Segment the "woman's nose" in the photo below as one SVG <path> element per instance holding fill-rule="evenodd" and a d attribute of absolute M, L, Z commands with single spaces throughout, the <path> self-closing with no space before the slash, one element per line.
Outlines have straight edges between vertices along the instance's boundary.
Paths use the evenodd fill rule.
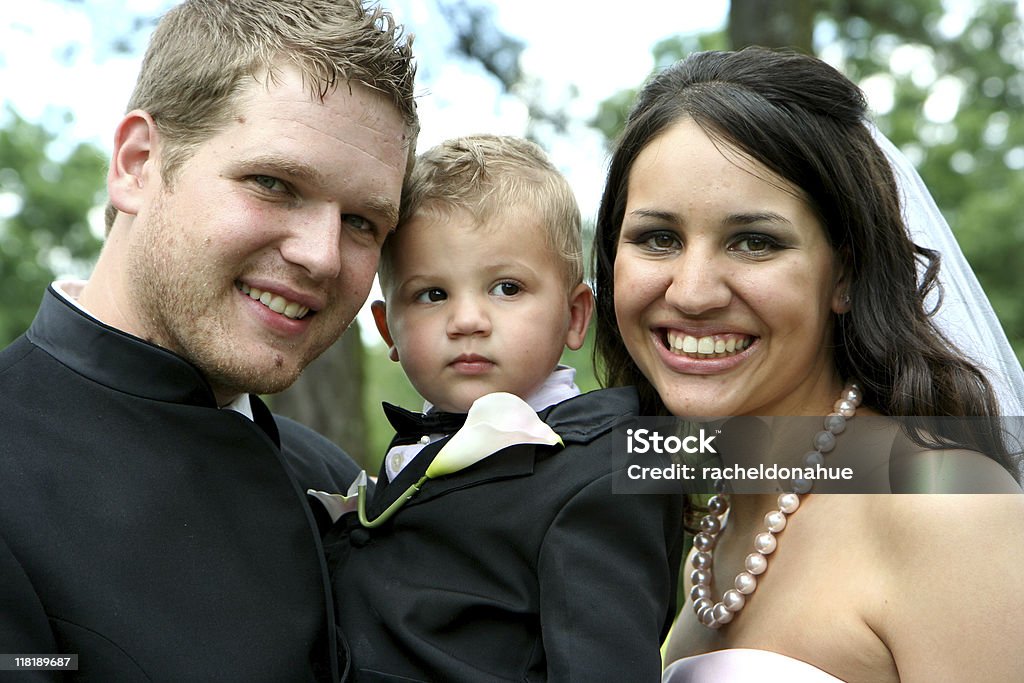
<path fill-rule="evenodd" d="M 732 291 L 728 283 L 728 266 L 716 254 L 694 249 L 683 252 L 675 259 L 672 280 L 665 295 L 666 301 L 678 310 L 689 315 L 699 315 L 709 311 L 726 307 L 732 299 Z"/>

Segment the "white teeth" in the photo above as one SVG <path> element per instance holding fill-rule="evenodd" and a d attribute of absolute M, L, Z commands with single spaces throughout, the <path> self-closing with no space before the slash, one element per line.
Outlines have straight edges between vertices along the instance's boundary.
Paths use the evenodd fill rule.
<path fill-rule="evenodd" d="M 244 283 L 239 283 L 237 287 L 251 298 L 258 301 L 275 312 L 283 315 L 291 319 L 301 319 L 309 312 L 309 308 L 298 303 L 289 301 L 282 296 L 273 294 L 248 285 Z"/>
<path fill-rule="evenodd" d="M 696 337 L 679 333 L 669 330 L 666 335 L 667 347 L 675 353 L 693 355 L 701 357 L 720 357 L 745 350 L 752 342 L 751 337 L 742 337 L 730 336 L 725 339 L 712 336 Z"/>

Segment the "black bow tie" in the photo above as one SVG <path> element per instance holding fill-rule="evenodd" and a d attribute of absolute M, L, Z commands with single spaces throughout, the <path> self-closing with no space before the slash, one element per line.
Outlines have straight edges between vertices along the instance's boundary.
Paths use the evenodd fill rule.
<path fill-rule="evenodd" d="M 466 419 L 466 413 L 433 412 L 426 414 L 416 413 L 385 402 L 382 405 L 387 418 L 397 433 L 392 445 L 404 443 L 415 443 L 425 436 L 432 434 L 452 434 L 462 428 Z"/>

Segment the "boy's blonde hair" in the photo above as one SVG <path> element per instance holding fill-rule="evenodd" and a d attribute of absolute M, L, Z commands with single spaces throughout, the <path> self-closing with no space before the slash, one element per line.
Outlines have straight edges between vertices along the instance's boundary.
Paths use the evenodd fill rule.
<path fill-rule="evenodd" d="M 580 213 L 574 193 L 566 180 L 538 145 L 519 137 L 481 134 L 450 139 L 417 156 L 412 173 L 403 188 L 398 231 L 415 216 L 427 211 L 442 217 L 456 210 L 467 211 L 481 227 L 497 215 L 513 215 L 525 209 L 536 212 L 549 245 L 563 262 L 568 286 L 570 290 L 583 281 L 583 257 Z M 380 259 L 379 276 L 382 288 L 387 293 L 392 273 L 392 240 L 387 240 L 384 245 Z"/>
<path fill-rule="evenodd" d="M 151 39 L 127 110 L 142 109 L 151 115 L 163 139 L 161 177 L 171 187 L 181 165 L 231 120 L 237 98 L 249 79 L 258 78 L 273 82 L 279 70 L 288 64 L 298 69 L 312 96 L 321 99 L 337 88 L 356 81 L 385 95 L 403 115 L 409 131 L 410 166 L 413 157 L 418 124 L 414 94 L 415 65 L 411 51 L 411 40 L 388 12 L 357 0 L 186 0 L 169 11 L 160 21 Z M 108 205 L 107 228 L 111 226 L 117 211 Z"/>

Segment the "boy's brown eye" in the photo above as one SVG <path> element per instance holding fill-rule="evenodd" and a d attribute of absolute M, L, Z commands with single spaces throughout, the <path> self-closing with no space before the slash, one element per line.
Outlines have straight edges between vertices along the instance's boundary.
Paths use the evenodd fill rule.
<path fill-rule="evenodd" d="M 500 296 L 514 296 L 521 291 L 521 287 L 517 284 L 513 282 L 502 282 L 493 287 L 490 293 Z"/>
<path fill-rule="evenodd" d="M 427 302 L 434 303 L 447 299 L 447 294 L 444 289 L 436 288 L 432 288 L 420 292 L 416 297 L 416 301 L 421 302 Z"/>

